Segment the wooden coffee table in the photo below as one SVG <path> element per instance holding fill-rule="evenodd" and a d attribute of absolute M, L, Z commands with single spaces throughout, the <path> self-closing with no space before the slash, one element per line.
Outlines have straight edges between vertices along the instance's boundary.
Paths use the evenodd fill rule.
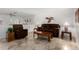
<path fill-rule="evenodd" d="M 36 31 L 34 31 L 33 37 L 34 37 L 36 33 L 39 37 L 39 35 L 43 36 L 47 36 L 48 38 L 48 42 L 50 42 L 52 37 L 52 33 L 48 32 Z"/>

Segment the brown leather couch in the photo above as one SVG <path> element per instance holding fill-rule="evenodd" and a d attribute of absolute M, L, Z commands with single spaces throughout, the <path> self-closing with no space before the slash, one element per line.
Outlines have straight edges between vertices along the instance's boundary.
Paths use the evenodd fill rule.
<path fill-rule="evenodd" d="M 38 27 L 37 30 L 38 31 L 50 32 L 54 35 L 51 36 L 55 37 L 59 37 L 60 25 L 58 24 L 42 24 L 41 27 Z"/>
<path fill-rule="evenodd" d="M 13 26 L 13 30 L 15 34 L 15 39 L 20 39 L 26 37 L 28 34 L 28 30 L 27 29 L 23 29 L 23 25 L 19 24 L 14 24 Z"/>

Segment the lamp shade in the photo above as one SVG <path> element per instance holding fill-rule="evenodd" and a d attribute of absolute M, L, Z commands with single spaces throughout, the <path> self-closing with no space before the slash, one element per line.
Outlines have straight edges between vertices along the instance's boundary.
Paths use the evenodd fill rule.
<path fill-rule="evenodd" d="M 66 22 L 65 21 L 64 26 L 69 26 L 69 24 L 70 23 Z"/>

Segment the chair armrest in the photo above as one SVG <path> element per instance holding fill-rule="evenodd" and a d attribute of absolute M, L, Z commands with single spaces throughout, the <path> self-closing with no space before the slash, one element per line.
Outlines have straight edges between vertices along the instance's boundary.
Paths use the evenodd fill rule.
<path fill-rule="evenodd" d="M 23 33 L 26 35 L 28 35 L 28 30 L 27 29 L 23 29 Z"/>
<path fill-rule="evenodd" d="M 28 33 L 28 30 L 27 29 L 23 29 L 23 31 Z"/>

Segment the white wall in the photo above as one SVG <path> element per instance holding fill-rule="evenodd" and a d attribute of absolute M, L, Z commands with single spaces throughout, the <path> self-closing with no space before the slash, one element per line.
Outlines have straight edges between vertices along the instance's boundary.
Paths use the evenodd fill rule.
<path fill-rule="evenodd" d="M 5 34 L 7 30 L 6 29 L 8 28 L 9 20 L 8 21 L 9 17 L 7 16 L 6 18 L 6 15 L 0 15 L 0 20 L 2 20 L 2 24 L 0 24 L 0 38 L 5 38 L 6 34 Z"/>
<path fill-rule="evenodd" d="M 38 11 L 40 12 L 36 15 L 35 22 L 35 23 L 39 22 L 37 23 L 41 23 L 45 22 L 46 19 L 44 18 L 47 16 L 51 17 L 50 16 L 54 17 L 54 20 L 61 25 L 63 25 L 65 21 L 67 21 L 72 25 L 74 24 L 71 24 L 75 22 L 73 21 L 74 17 L 73 19 L 74 14 L 73 9 L 66 9 L 60 8 L 58 9 L 54 8 L 56 9 L 51 8 L 53 9 L 42 9 Z"/>
<path fill-rule="evenodd" d="M 25 8 L 25 9 L 23 9 L 21 8 L 21 9 L 16 8 L 16 9 L 11 9 L 11 10 L 15 11 L 15 10 L 19 12 L 22 12 L 27 14 L 30 14 L 35 16 L 35 23 L 37 23 L 38 22 L 38 23 L 42 23 L 43 21 L 45 21 L 45 18 L 46 16 L 53 16 L 55 18 L 55 20 L 57 23 L 63 24 L 65 21 L 69 21 L 70 24 L 72 24 L 72 22 L 75 22 L 73 21 L 74 18 L 73 17 L 74 16 L 74 9 L 73 8 Z M 63 21 L 61 22 L 61 20 Z M 38 21 L 39 21 L 39 22 Z"/>

